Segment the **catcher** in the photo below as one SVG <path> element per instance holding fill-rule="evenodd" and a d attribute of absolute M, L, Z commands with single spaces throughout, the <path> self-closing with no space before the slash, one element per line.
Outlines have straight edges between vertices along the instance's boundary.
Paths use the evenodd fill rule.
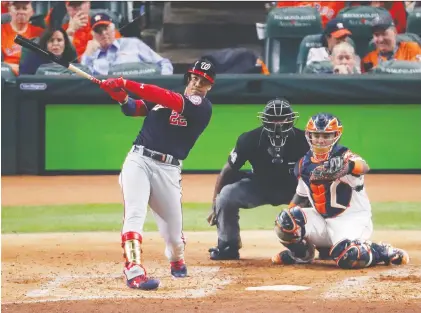
<path fill-rule="evenodd" d="M 373 229 L 371 217 L 371 206 L 364 185 L 364 176 L 369 170 L 367 163 L 359 156 L 353 153 L 348 148 L 337 144 L 342 134 L 342 125 L 338 118 L 330 114 L 320 113 L 310 118 L 306 127 L 306 137 L 310 146 L 310 151 L 297 163 L 294 171 L 298 181 L 296 192 L 288 208 L 282 211 L 278 216 L 275 222 L 275 231 L 281 242 L 287 249 L 272 257 L 272 263 L 277 264 L 289 264 L 312 263 L 315 253 L 315 248 L 329 250 L 328 254 L 340 268 L 346 269 L 373 266 L 380 263 L 401 265 L 409 263 L 409 256 L 405 251 L 384 243 L 377 244 L 369 241 Z M 308 198 L 313 206 L 301 208 Z"/>

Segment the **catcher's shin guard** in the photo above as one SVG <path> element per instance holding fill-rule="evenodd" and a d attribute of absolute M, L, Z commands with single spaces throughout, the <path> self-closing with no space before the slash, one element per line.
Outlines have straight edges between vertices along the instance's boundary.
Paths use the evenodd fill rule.
<path fill-rule="evenodd" d="M 382 243 L 380 244 L 376 244 L 369 241 L 352 240 L 344 239 L 332 247 L 330 254 L 339 267 L 347 269 L 355 268 L 355 269 L 372 266 L 381 263 L 388 265 L 392 263 L 397 265 L 409 263 L 409 255 L 404 250 L 393 248 L 391 245 Z"/>
<path fill-rule="evenodd" d="M 300 243 L 296 243 L 284 245 L 290 250 L 285 250 L 277 254 L 272 257 L 272 263 L 275 264 L 289 265 L 292 264 L 307 264 L 311 263 L 314 259 L 315 255 L 315 250 L 314 245 L 310 243 L 303 239 Z"/>
<path fill-rule="evenodd" d="M 371 266 L 375 264 L 373 253 L 371 249 L 371 244 L 369 241 L 365 241 L 344 239 L 333 245 L 330 251 L 330 256 L 334 259 L 336 263 L 340 268 L 347 269 L 357 269 Z"/>
<path fill-rule="evenodd" d="M 304 238 L 305 232 L 305 225 L 307 221 L 304 213 L 300 207 L 296 206 L 296 207 L 285 209 L 278 215 L 275 221 L 275 226 L 274 230 L 282 244 L 286 245 L 294 243 L 299 243 Z"/>
<path fill-rule="evenodd" d="M 283 245 L 289 249 L 289 251 L 283 251 L 272 257 L 272 264 L 305 264 L 310 263 L 314 260 L 315 251 L 314 246 L 303 239 L 305 234 L 306 216 L 300 207 L 296 206 L 282 211 L 278 216 L 275 222 L 275 232 Z"/>

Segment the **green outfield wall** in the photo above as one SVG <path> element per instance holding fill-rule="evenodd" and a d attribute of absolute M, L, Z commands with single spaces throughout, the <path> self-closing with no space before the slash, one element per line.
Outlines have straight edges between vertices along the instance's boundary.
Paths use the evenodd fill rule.
<path fill-rule="evenodd" d="M 77 105 L 46 105 L 45 112 L 45 169 L 54 171 L 61 170 L 119 170 L 130 147 L 142 125 L 143 118 L 126 117 L 122 114 L 118 105 L 96 105 L 81 104 Z M 338 116 L 344 125 L 344 132 L 341 143 L 347 146 L 367 160 L 372 169 L 410 169 L 421 168 L 421 105 L 415 105 L 342 105 L 305 105 L 295 104 L 293 108 L 301 114 L 296 127 L 303 128 L 309 117 L 319 112 L 329 112 Z M 243 132 L 259 126 L 260 122 L 257 118 L 257 112 L 263 109 L 263 105 L 243 105 L 215 104 L 210 124 L 200 138 L 183 165 L 184 170 L 218 170 L 222 168 L 239 135 Z"/>
<path fill-rule="evenodd" d="M 212 121 L 183 164 L 184 172 L 215 172 L 220 170 L 239 135 L 260 125 L 256 112 L 262 110 L 267 101 L 276 97 L 286 97 L 300 114 L 297 126 L 303 128 L 310 115 L 325 111 L 338 115 L 344 125 L 344 133 L 342 143 L 364 157 L 370 165 L 373 173 L 421 173 L 421 75 L 332 75 L 282 74 L 269 76 L 256 74 L 219 75 L 208 97 L 214 105 Z M 120 107 L 101 89 L 90 81 L 74 76 L 52 76 L 32 75 L 8 76 L 2 69 L 1 81 L 2 139 L 1 154 L 2 175 L 41 175 L 118 173 L 126 155 L 142 125 L 142 118 L 125 117 L 120 111 Z M 126 77 L 135 81 L 159 86 L 180 93 L 184 91 L 183 75 L 166 75 L 162 76 Z"/>

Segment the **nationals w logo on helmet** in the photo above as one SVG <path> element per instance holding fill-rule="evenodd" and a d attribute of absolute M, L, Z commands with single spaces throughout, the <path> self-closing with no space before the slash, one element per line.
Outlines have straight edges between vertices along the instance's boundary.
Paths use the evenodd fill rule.
<path fill-rule="evenodd" d="M 211 66 L 211 64 L 206 62 L 201 62 L 200 68 L 203 70 L 209 70 Z"/>
<path fill-rule="evenodd" d="M 203 59 L 199 59 L 201 60 L 198 60 L 189 68 L 184 76 L 184 82 L 186 85 L 191 74 L 193 74 L 201 76 L 208 80 L 211 84 L 213 84 L 215 80 L 216 74 L 215 66 L 209 60 Z"/>

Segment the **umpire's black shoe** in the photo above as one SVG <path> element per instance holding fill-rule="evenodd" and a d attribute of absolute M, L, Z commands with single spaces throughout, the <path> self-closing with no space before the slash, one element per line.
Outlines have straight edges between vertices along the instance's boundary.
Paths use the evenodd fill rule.
<path fill-rule="evenodd" d="M 215 248 L 211 248 L 208 250 L 210 254 L 210 259 L 213 260 L 236 260 L 240 259 L 239 251 L 238 249 L 232 248 L 230 246 L 226 246 L 223 248 L 217 247 Z"/>

